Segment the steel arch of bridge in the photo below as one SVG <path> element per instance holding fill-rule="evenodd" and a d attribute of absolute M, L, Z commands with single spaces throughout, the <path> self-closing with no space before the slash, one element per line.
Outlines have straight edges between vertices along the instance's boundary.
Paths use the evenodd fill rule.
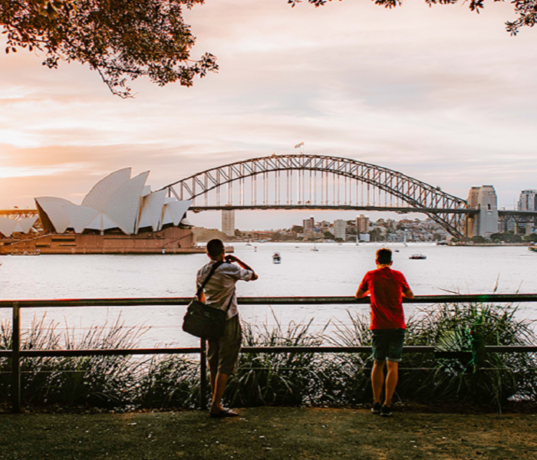
<path fill-rule="evenodd" d="M 468 210 L 467 201 L 444 192 L 438 188 L 396 171 L 380 166 L 351 159 L 332 156 L 294 154 L 292 155 L 275 155 L 245 160 L 206 170 L 168 185 L 160 190 L 165 189 L 179 200 L 194 200 L 202 196 L 206 198 L 210 191 L 216 190 L 218 198 L 218 206 L 200 206 L 195 206 L 196 210 L 211 209 L 226 209 L 229 205 L 236 209 L 335 209 L 345 209 L 350 207 L 339 204 L 340 189 L 338 188 L 338 205 L 329 205 L 328 200 L 322 203 L 300 200 L 300 174 L 302 174 L 302 188 L 305 184 L 304 173 L 309 171 L 311 188 L 313 173 L 321 172 L 321 189 L 323 185 L 323 174 L 327 185 L 329 175 L 345 178 L 345 188 L 348 180 L 359 182 L 373 188 L 373 198 L 377 189 L 409 205 L 405 207 L 385 206 L 381 209 L 408 212 L 422 212 L 438 223 L 454 236 L 463 236 L 466 214 L 473 212 Z M 257 198 L 248 206 L 244 206 L 244 179 L 251 178 L 253 195 L 254 182 L 258 176 L 262 177 L 263 204 L 256 202 Z M 293 171 L 298 171 L 298 204 L 292 204 L 293 186 Z M 287 196 L 286 204 L 281 202 L 281 174 L 285 170 L 288 177 L 284 179 Z M 271 184 L 278 194 L 272 205 L 268 201 L 270 176 L 274 172 Z M 239 182 L 239 203 L 233 203 L 233 182 Z M 226 185 L 228 195 L 226 205 L 220 205 L 220 190 Z M 364 206 L 351 209 L 371 209 L 371 206 Z M 256 197 L 258 192 L 258 183 L 255 187 Z M 328 199 L 328 184 L 325 191 Z M 318 192 L 310 189 L 311 194 Z"/>

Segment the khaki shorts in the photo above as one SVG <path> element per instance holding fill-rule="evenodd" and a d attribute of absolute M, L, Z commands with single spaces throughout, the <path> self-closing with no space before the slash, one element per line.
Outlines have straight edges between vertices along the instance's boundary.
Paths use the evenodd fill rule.
<path fill-rule="evenodd" d="M 214 376 L 218 373 L 230 375 L 235 373 L 237 367 L 242 338 L 242 333 L 238 314 L 226 321 L 224 332 L 223 336 L 217 341 L 209 341 L 208 351 L 207 355 L 209 362 L 210 371 Z"/>

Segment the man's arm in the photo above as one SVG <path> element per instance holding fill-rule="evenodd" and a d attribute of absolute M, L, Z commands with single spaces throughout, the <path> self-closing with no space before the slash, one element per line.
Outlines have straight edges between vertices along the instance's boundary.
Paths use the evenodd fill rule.
<path fill-rule="evenodd" d="M 225 257 L 225 261 L 229 263 L 235 262 L 242 268 L 246 270 L 251 271 L 253 275 L 252 276 L 251 280 L 257 280 L 258 276 L 253 269 L 244 262 L 232 255 L 228 255 Z"/>
<path fill-rule="evenodd" d="M 369 290 L 367 290 L 365 291 L 359 288 L 356 293 L 355 296 L 356 299 L 360 299 L 365 297 L 369 294 Z"/>
<path fill-rule="evenodd" d="M 409 299 L 413 299 L 414 297 L 414 295 L 411 289 L 406 290 L 408 291 L 403 291 L 403 297 Z"/>

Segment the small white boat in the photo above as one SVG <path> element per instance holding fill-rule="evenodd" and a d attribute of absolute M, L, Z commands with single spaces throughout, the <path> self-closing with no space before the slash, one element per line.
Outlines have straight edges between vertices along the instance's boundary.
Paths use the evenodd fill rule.
<path fill-rule="evenodd" d="M 317 252 L 319 251 L 316 246 L 316 244 L 314 244 L 314 247 L 309 250 L 312 251 Z"/>
<path fill-rule="evenodd" d="M 280 264 L 282 259 L 281 260 L 281 256 L 279 252 L 275 252 L 272 257 L 273 259 L 273 263 L 276 264 Z"/>

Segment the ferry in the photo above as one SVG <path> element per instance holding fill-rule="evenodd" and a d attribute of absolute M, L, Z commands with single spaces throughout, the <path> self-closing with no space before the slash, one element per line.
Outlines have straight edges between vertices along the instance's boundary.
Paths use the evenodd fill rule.
<path fill-rule="evenodd" d="M 414 254 L 409 257 L 409 259 L 420 260 L 425 260 L 427 257 L 424 255 L 420 253 L 421 254 Z"/>
<path fill-rule="evenodd" d="M 280 264 L 281 262 L 281 256 L 279 252 L 275 252 L 272 257 L 273 259 L 273 263 L 276 264 Z"/>
<path fill-rule="evenodd" d="M 537 244 L 529 247 L 528 248 L 529 251 L 537 252 Z"/>

